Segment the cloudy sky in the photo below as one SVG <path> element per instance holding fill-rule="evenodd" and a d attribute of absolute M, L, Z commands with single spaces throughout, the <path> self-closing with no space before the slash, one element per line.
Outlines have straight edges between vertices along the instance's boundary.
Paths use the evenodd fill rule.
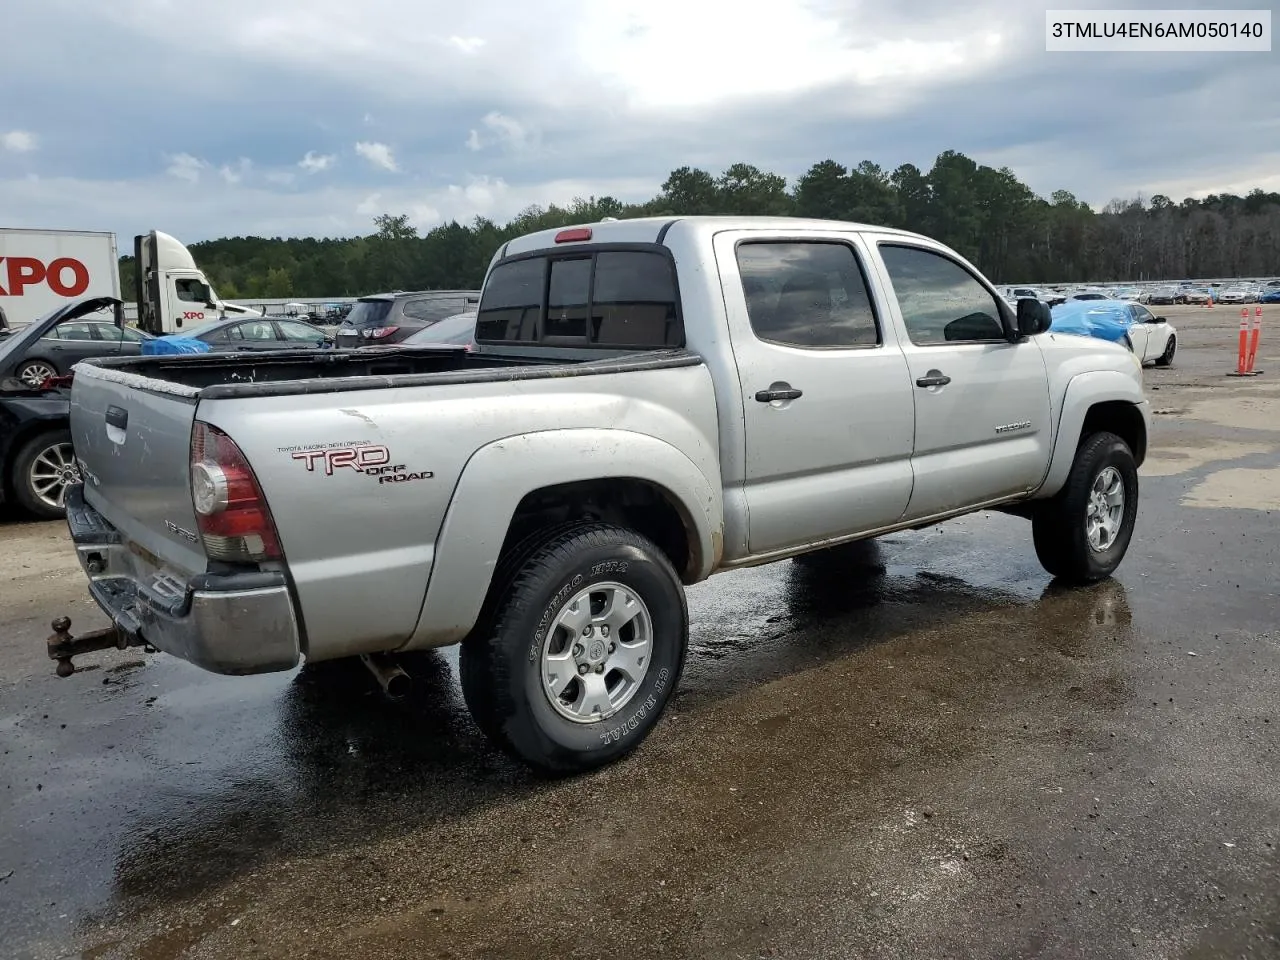
<path fill-rule="evenodd" d="M 1174 195 L 1280 187 L 1280 54 L 1045 53 L 1043 7 L 1021 0 L 821 0 L 766 3 L 762 0 L 454 0 L 5 0 L 0 82 L 0 225 L 108 229 L 125 236 L 156 227 L 190 241 L 228 235 L 348 235 L 370 232 L 373 214 L 404 211 L 420 226 L 483 215 L 503 221 L 527 205 L 609 193 L 627 201 L 650 198 L 672 168 L 687 164 L 718 171 L 740 159 L 793 178 L 819 159 L 928 167 L 938 152 L 951 147 L 991 165 L 1009 165 L 1040 194 L 1064 187 L 1096 205 L 1138 192 Z M 1197 8 L 1248 6 L 1199 0 Z"/>

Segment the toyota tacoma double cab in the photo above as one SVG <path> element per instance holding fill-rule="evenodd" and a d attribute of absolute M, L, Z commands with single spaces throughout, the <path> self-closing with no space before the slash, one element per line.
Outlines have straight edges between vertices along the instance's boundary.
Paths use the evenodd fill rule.
<path fill-rule="evenodd" d="M 636 747 L 659 720 L 680 679 L 690 627 L 683 588 L 721 571 L 810 554 L 838 563 L 837 545 L 993 508 L 1029 518 L 1037 556 L 1062 581 L 1091 582 L 1112 574 L 1131 543 L 1150 418 L 1137 359 L 1119 344 L 1051 332 L 1048 306 L 1031 298 L 1010 305 L 968 261 L 926 236 L 865 225 L 788 218 L 668 217 L 597 223 L 521 236 L 496 251 L 483 284 L 473 351 L 432 348 L 90 360 L 76 366 L 70 424 L 83 482 L 67 494 L 68 523 L 93 596 L 112 619 L 119 642 L 145 644 L 221 674 L 285 671 L 306 662 L 361 656 L 386 673 L 397 654 L 458 643 L 464 699 L 483 732 L 516 757 L 541 770 L 568 774 L 611 762 Z M 83 646 L 60 646 L 60 671 Z"/>

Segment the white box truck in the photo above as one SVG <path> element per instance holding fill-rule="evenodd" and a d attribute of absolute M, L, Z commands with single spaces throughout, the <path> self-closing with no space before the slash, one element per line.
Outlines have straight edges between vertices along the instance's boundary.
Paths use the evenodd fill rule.
<path fill-rule="evenodd" d="M 69 302 L 95 296 L 107 296 L 122 300 L 116 235 L 104 232 L 0 228 L 0 311 L 9 330 L 17 329 Z M 138 307 L 138 328 L 156 335 L 179 333 L 203 323 L 230 315 L 258 316 L 258 311 L 221 301 L 185 246 L 173 236 L 154 230 L 133 240 L 136 263 L 134 290 L 130 291 Z"/>
<path fill-rule="evenodd" d="M 106 232 L 0 228 L 0 308 L 9 327 L 16 329 L 74 300 L 96 296 L 120 297 L 120 281 L 116 240 L 114 234 Z"/>

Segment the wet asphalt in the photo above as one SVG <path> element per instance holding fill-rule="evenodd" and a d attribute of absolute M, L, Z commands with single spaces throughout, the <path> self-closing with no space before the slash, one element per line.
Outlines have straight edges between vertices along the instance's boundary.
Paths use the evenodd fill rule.
<path fill-rule="evenodd" d="M 58 524 L 5 523 L 0 535 L 0 957 L 453 957 L 1141 958 L 1280 957 L 1280 633 L 1277 624 L 1279 385 L 1221 383 L 1209 345 L 1148 378 L 1160 417 L 1134 544 L 1117 577 L 1088 589 L 1060 589 L 1038 567 L 1026 522 L 990 513 L 879 540 L 814 568 L 789 562 L 719 576 L 691 590 L 692 644 L 681 690 L 647 744 L 621 764 L 575 780 L 540 780 L 492 750 L 465 714 L 451 651 L 412 658 L 413 697 L 391 704 L 359 665 L 330 664 L 256 678 L 218 678 L 167 657 L 125 653 L 83 658 L 87 670 L 60 681 L 40 648 L 50 617 L 69 611 L 80 630 L 97 625 Z M 1253 406 L 1248 429 L 1199 405 L 1225 397 Z"/>

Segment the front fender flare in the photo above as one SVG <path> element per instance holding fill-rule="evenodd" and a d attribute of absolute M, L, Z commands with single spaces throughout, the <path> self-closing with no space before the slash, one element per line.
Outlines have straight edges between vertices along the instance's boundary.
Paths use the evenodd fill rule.
<path fill-rule="evenodd" d="M 645 480 L 666 492 L 680 512 L 688 530 L 693 560 L 684 577 L 691 581 L 703 580 L 719 562 L 722 542 L 722 496 L 718 478 L 708 478 L 689 457 L 671 444 L 644 434 L 614 429 L 574 429 L 545 431 L 504 438 L 482 447 L 470 458 L 460 476 L 435 545 L 434 558 L 416 630 L 402 649 L 415 649 L 447 645 L 462 640 L 474 626 L 487 593 L 515 511 L 524 497 L 539 489 L 571 482 L 616 478 Z"/>
<path fill-rule="evenodd" d="M 1141 412 L 1148 437 L 1150 430 L 1149 406 L 1139 383 L 1127 374 L 1117 371 L 1102 370 L 1078 374 L 1069 381 L 1066 388 L 1052 455 L 1045 479 L 1034 496 L 1040 498 L 1053 496 L 1063 487 L 1070 472 L 1089 410 L 1097 404 L 1111 402 L 1132 403 Z"/>

